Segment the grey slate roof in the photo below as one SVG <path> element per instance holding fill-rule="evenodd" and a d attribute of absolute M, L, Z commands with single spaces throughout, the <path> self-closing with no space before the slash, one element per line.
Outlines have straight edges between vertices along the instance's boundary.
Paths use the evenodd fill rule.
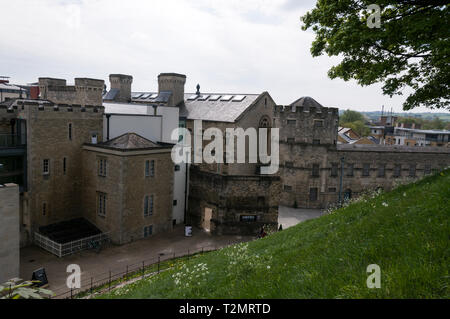
<path fill-rule="evenodd" d="M 295 106 L 307 108 L 323 108 L 323 106 L 311 97 L 303 97 L 289 105 L 291 106 Z"/>
<path fill-rule="evenodd" d="M 208 98 L 205 102 L 198 99 L 192 100 L 188 99 L 196 94 L 192 93 L 190 94 L 185 94 L 185 105 L 180 108 L 180 116 L 185 117 L 190 120 L 200 120 L 207 121 L 226 122 L 233 123 L 259 98 L 260 94 L 234 94 L 202 93 L 202 96 L 215 95 L 225 96 L 229 95 L 233 96 L 237 96 L 241 95 L 246 97 L 241 101 L 233 101 L 233 99 L 226 101 L 222 101 L 219 99 L 216 101 L 212 101 Z"/>
<path fill-rule="evenodd" d="M 119 90 L 117 89 L 112 89 L 102 98 L 105 100 L 114 100 L 115 98 L 119 92 Z"/>
<path fill-rule="evenodd" d="M 234 94 L 228 93 L 224 94 L 220 93 L 202 93 L 199 98 L 193 100 L 189 99 L 197 94 L 193 93 L 185 93 L 185 104 L 180 106 L 180 117 L 184 117 L 190 120 L 197 120 L 223 122 L 234 123 L 246 110 L 250 108 L 253 104 L 262 94 Z M 143 115 L 148 114 L 148 108 L 152 104 L 166 103 L 169 99 L 172 93 L 168 92 L 153 93 L 151 92 L 133 92 L 131 97 L 142 95 L 138 98 L 132 98 L 132 103 L 112 103 L 104 102 L 105 114 L 138 114 Z M 200 99 L 202 97 L 212 97 L 213 95 L 222 97 L 214 101 L 209 98 Z M 222 100 L 226 96 L 233 97 L 226 101 Z M 235 98 L 240 96 L 240 100 Z"/>
<path fill-rule="evenodd" d="M 102 143 L 98 144 L 98 146 L 103 147 L 112 148 L 122 150 L 144 149 L 155 148 L 160 148 L 161 146 L 135 133 L 127 133 L 123 135 L 109 141 Z"/>

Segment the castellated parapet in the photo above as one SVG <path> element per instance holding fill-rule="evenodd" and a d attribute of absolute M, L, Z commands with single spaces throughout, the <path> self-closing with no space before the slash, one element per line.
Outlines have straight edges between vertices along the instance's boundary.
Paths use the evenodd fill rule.
<path fill-rule="evenodd" d="M 313 107 L 307 107 L 292 105 L 288 106 L 276 106 L 274 115 L 275 119 L 275 127 L 280 127 L 280 142 L 290 144 L 336 145 L 338 132 L 339 112 L 337 108 Z"/>
<path fill-rule="evenodd" d="M 75 78 L 75 85 L 69 87 L 66 83 L 66 80 L 62 79 L 48 78 L 39 78 L 40 98 L 58 104 L 79 104 L 83 106 L 90 105 L 102 105 L 102 95 L 104 87 L 104 81 L 95 79 L 83 78 Z"/>
<path fill-rule="evenodd" d="M 80 217 L 82 213 L 80 205 L 81 201 L 82 173 L 83 166 L 82 159 L 82 146 L 86 143 L 91 143 L 95 136 L 98 141 L 102 141 L 104 108 L 102 105 L 58 104 L 48 101 L 36 101 L 18 100 L 8 109 L 15 117 L 25 123 L 27 140 L 26 146 L 27 160 L 26 168 L 27 182 L 27 190 L 23 200 L 23 215 L 28 217 L 24 228 L 25 236 L 31 241 L 33 233 L 43 226 Z M 48 163 L 48 172 L 43 172 L 43 162 Z M 0 112 L 6 112 L 1 107 Z"/>

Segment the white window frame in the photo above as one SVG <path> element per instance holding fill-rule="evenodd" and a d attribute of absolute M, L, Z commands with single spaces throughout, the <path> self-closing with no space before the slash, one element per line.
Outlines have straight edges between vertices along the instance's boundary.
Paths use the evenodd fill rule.
<path fill-rule="evenodd" d="M 97 214 L 99 217 L 106 218 L 107 213 L 106 209 L 107 201 L 107 193 L 97 192 Z"/>
<path fill-rule="evenodd" d="M 43 175 L 50 175 L 50 159 L 43 159 L 43 168 L 42 166 L 43 171 Z"/>

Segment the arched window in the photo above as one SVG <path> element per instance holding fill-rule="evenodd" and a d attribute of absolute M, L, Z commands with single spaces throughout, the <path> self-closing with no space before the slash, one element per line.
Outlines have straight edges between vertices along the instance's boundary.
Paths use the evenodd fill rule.
<path fill-rule="evenodd" d="M 269 117 L 268 116 L 264 116 L 260 121 L 259 126 L 259 128 L 271 128 L 271 122 Z"/>

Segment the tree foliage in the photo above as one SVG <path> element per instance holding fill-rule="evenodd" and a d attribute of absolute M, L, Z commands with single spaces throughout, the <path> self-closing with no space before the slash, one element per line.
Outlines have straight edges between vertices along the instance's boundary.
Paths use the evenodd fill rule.
<path fill-rule="evenodd" d="M 340 122 L 342 123 L 346 123 L 360 121 L 364 123 L 367 120 L 363 114 L 356 111 L 348 110 L 346 110 L 340 117 Z"/>
<path fill-rule="evenodd" d="M 41 299 L 48 298 L 54 295 L 53 291 L 33 286 L 40 281 L 24 281 L 20 279 L 14 279 L 0 285 L 0 299 Z"/>
<path fill-rule="evenodd" d="M 450 122 L 447 122 L 443 120 L 438 117 L 434 117 L 432 120 L 428 120 L 419 118 L 403 117 L 398 120 L 399 123 L 412 124 L 419 124 L 421 125 L 421 129 L 428 130 L 442 130 L 450 128 Z"/>
<path fill-rule="evenodd" d="M 409 110 L 422 105 L 432 109 L 437 108 L 450 109 L 450 53 L 450 18 L 448 1 L 434 0 L 318 0 L 315 8 L 302 17 L 304 30 L 312 29 L 316 36 L 310 52 L 315 57 L 325 54 L 343 57 L 342 62 L 329 71 L 329 78 L 341 78 L 347 81 L 354 78 L 362 87 L 383 82 L 383 93 L 390 96 L 401 95 L 405 88 L 411 88 L 414 92 L 408 96 L 403 106 L 404 110 Z M 378 4 L 381 9 L 381 28 L 370 28 L 367 23 L 373 13 L 367 9 L 370 4 Z"/>
<path fill-rule="evenodd" d="M 350 128 L 361 137 L 366 137 L 370 135 L 370 130 L 369 128 L 364 122 L 360 121 L 356 121 L 352 122 L 343 123 L 342 126 L 343 127 Z"/>

